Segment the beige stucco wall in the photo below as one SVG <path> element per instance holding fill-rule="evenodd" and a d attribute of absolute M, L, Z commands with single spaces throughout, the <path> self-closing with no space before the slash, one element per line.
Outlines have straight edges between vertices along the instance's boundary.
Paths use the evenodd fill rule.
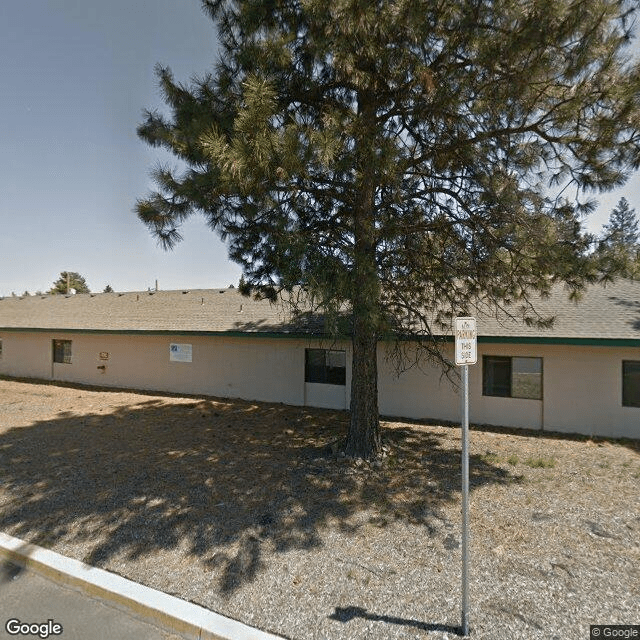
<path fill-rule="evenodd" d="M 31 378 L 51 379 L 52 370 L 52 348 L 51 338 L 47 339 L 44 334 L 35 333 L 3 332 L 0 336 L 3 343 L 3 353 L 0 362 L 0 374 Z"/>
<path fill-rule="evenodd" d="M 622 360 L 640 360 L 640 348 L 618 348 L 595 346 L 492 344 L 482 344 L 478 344 L 478 363 L 469 367 L 470 419 L 474 423 L 498 425 L 605 436 L 640 438 L 640 408 L 622 407 Z M 379 388 L 381 413 L 391 415 L 459 421 L 461 416 L 461 397 L 453 385 L 433 366 L 423 366 L 422 371 L 415 368 L 396 378 L 393 366 L 385 357 L 383 349 L 379 359 L 380 375 Z M 537 357 L 543 358 L 543 400 L 536 400 L 482 396 L 482 355 Z"/>
<path fill-rule="evenodd" d="M 296 339 L 245 337 L 170 336 L 39 332 L 2 332 L 3 354 L 0 360 L 0 374 L 102 385 L 252 399 L 298 405 L 348 408 L 351 376 L 351 352 L 349 344 Z M 640 348 L 622 348 L 544 345 L 478 344 L 478 364 L 470 366 L 470 418 L 471 422 L 608 436 L 640 438 L 640 408 L 622 407 L 622 360 L 640 360 Z M 396 377 L 393 364 L 387 358 L 385 345 L 379 348 L 379 408 L 383 415 L 458 421 L 460 417 L 460 396 L 456 388 L 433 366 L 416 367 Z M 482 396 L 482 355 L 529 356 L 543 358 L 543 401 Z M 345 389 L 304 383 L 304 351 L 307 347 L 345 349 L 347 366 Z M 73 341 L 72 364 L 52 364 L 52 339 L 69 339 Z M 192 344 L 193 357 L 192 363 L 171 362 L 169 358 L 170 343 Z M 109 360 L 99 359 L 100 352 L 109 352 Z M 104 372 L 97 368 L 105 364 Z"/>
<path fill-rule="evenodd" d="M 622 407 L 622 360 L 640 360 L 640 348 L 565 347 L 552 350 L 545 361 L 546 380 L 544 384 L 545 402 L 544 427 L 548 430 L 585 433 L 591 435 L 640 438 L 640 407 Z"/>
<path fill-rule="evenodd" d="M 0 373 L 11 375 L 108 386 L 137 388 L 281 402 L 300 405 L 304 403 L 304 343 L 298 341 L 251 338 L 227 338 L 177 335 L 171 336 L 72 333 L 58 334 L 45 332 L 29 333 L 8 332 L 3 334 L 4 353 L 0 365 Z M 72 364 L 52 363 L 52 339 L 72 340 Z M 192 363 L 171 362 L 169 356 L 170 343 L 192 344 Z M 101 351 L 109 354 L 108 360 L 99 360 Z"/>
<path fill-rule="evenodd" d="M 416 418 L 440 419 L 455 422 L 461 419 L 461 396 L 456 385 L 444 376 L 440 368 L 427 364 L 412 368 L 398 376 L 395 372 L 395 365 L 387 358 L 383 350 L 379 359 L 380 375 L 379 389 L 380 399 L 380 409 L 383 414 Z M 483 353 L 495 355 L 539 355 L 535 350 L 509 347 L 485 350 L 479 344 L 478 363 L 469 367 L 470 421 L 483 424 L 506 425 L 522 428 L 539 429 L 541 425 L 541 402 L 536 400 L 490 397 L 482 396 L 482 376 L 481 365 Z M 445 353 L 449 359 L 453 359 L 453 349 L 449 346 Z"/>

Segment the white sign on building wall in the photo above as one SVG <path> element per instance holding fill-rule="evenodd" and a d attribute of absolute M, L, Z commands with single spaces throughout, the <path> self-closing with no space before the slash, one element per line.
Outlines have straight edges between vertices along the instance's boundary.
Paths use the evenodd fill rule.
<path fill-rule="evenodd" d="M 170 343 L 170 361 L 175 362 L 185 362 L 192 363 L 192 344 L 182 344 Z"/>

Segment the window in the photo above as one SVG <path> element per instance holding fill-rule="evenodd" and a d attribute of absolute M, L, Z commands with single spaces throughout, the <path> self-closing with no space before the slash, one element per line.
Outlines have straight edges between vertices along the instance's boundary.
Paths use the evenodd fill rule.
<path fill-rule="evenodd" d="M 542 399 L 542 358 L 527 357 L 483 356 L 483 395 L 494 396 L 533 399 Z"/>
<path fill-rule="evenodd" d="M 53 340 L 53 363 L 60 363 L 71 364 L 71 352 L 72 340 Z"/>
<path fill-rule="evenodd" d="M 305 382 L 312 383 L 319 383 L 337 385 L 346 385 L 346 356 L 345 351 L 333 351 L 321 349 L 306 349 L 305 354 Z"/>
<path fill-rule="evenodd" d="M 623 406 L 634 407 L 640 407 L 640 361 L 623 361 L 623 396 L 622 400 Z"/>

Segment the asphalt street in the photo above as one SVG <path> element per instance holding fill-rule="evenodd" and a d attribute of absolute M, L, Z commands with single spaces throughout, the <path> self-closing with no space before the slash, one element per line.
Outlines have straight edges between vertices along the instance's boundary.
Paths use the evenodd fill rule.
<path fill-rule="evenodd" d="M 180 636 L 170 633 L 79 591 L 59 585 L 32 571 L 0 558 L 0 639 L 45 638 L 71 640 L 180 640 Z"/>

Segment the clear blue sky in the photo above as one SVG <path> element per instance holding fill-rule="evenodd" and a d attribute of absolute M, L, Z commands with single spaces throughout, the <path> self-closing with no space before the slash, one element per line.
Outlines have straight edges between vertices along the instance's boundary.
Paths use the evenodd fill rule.
<path fill-rule="evenodd" d="M 228 261 L 226 247 L 197 219 L 184 228 L 185 239 L 173 252 L 162 251 L 133 212 L 134 202 L 152 187 L 148 171 L 162 156 L 137 138 L 135 131 L 144 109 L 163 106 L 153 71 L 156 62 L 169 65 L 181 80 L 203 72 L 215 61 L 216 35 L 210 20 L 202 13 L 199 0 L 22 0 L 0 2 L 0 295 L 48 289 L 63 269 L 82 273 L 92 290 L 101 291 L 108 282 L 117 290 L 143 290 L 159 281 L 160 288 L 213 287 L 237 284 L 241 269 Z"/>
<path fill-rule="evenodd" d="M 228 261 L 226 247 L 197 219 L 183 227 L 184 240 L 172 252 L 164 252 L 133 213 L 134 202 L 152 187 L 148 172 L 156 161 L 169 159 L 139 140 L 134 130 L 142 118 L 142 109 L 163 106 L 152 69 L 157 61 L 171 67 L 177 79 L 186 80 L 212 66 L 216 55 L 216 35 L 212 24 L 200 9 L 200 0 L 3 0 L 0 9 L 0 295 L 48 289 L 63 269 L 82 273 L 92 290 L 101 291 L 108 282 L 116 290 L 143 290 L 156 284 L 165 289 L 227 286 L 239 280 L 240 267 Z M 587 226 L 597 232 L 622 194 L 640 214 L 640 179 L 637 175 L 626 187 L 601 199 L 601 206 Z"/>

